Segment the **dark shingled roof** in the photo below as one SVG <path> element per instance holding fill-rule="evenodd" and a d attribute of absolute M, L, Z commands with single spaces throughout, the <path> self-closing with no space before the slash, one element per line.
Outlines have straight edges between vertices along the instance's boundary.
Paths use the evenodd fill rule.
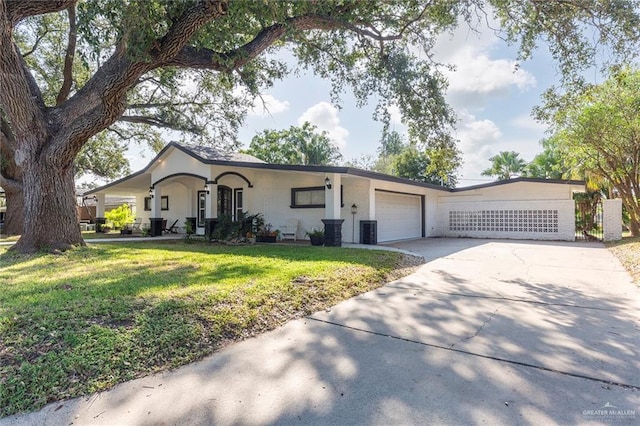
<path fill-rule="evenodd" d="M 186 144 L 182 142 L 178 143 L 174 142 L 178 145 L 182 146 L 190 151 L 197 156 L 205 160 L 218 161 L 243 162 L 252 163 L 264 163 L 266 162 L 258 158 L 248 154 L 222 151 L 216 148 L 208 146 Z"/>

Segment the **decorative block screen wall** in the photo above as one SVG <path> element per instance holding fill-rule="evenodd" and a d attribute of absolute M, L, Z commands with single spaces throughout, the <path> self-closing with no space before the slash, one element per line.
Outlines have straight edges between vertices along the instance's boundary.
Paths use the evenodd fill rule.
<path fill-rule="evenodd" d="M 558 233 L 558 210 L 520 210 L 479 210 L 475 211 L 463 210 L 464 211 L 456 210 L 449 211 L 449 231 L 480 231 L 503 232 L 533 232 Z"/>
<path fill-rule="evenodd" d="M 549 202 L 537 201 L 522 201 L 452 202 L 440 201 L 438 205 L 438 232 L 439 236 L 460 237 L 529 239 L 552 240 L 573 240 L 575 229 L 574 206 L 573 200 L 554 200 Z"/>

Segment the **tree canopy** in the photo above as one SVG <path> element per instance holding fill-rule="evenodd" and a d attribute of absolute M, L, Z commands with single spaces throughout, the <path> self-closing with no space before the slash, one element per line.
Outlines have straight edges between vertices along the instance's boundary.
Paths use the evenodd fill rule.
<path fill-rule="evenodd" d="M 563 155 L 578 165 L 584 174 L 594 176 L 607 184 L 619 195 L 630 215 L 630 227 L 633 235 L 640 235 L 640 205 L 638 196 L 640 189 L 640 71 L 625 68 L 613 73 L 603 84 L 591 86 L 579 93 L 572 92 L 565 95 L 560 101 L 548 106 L 546 113 L 555 132 L 554 136 Z"/>
<path fill-rule="evenodd" d="M 523 175 L 529 177 L 547 179 L 564 179 L 583 178 L 578 174 L 577 165 L 567 157 L 563 155 L 560 149 L 558 137 L 550 137 L 541 141 L 543 151 L 535 156 L 533 160 L 525 166 Z"/>
<path fill-rule="evenodd" d="M 342 157 L 339 149 L 329 138 L 326 132 L 318 133 L 317 127 L 306 122 L 300 127 L 293 126 L 285 130 L 265 130 L 260 134 L 253 137 L 249 147 L 245 152 L 263 160 L 269 163 L 280 164 L 323 165 L 336 165 Z"/>
<path fill-rule="evenodd" d="M 491 167 L 483 171 L 481 175 L 488 176 L 495 176 L 499 180 L 506 180 L 523 175 L 525 172 L 527 164 L 524 159 L 520 158 L 520 154 L 514 151 L 501 151 L 500 153 L 488 159 L 492 163 Z"/>
<path fill-rule="evenodd" d="M 389 107 L 398 106 L 411 139 L 429 153 L 434 165 L 434 150 L 450 149 L 454 117 L 444 99 L 445 82 L 431 56 L 436 37 L 457 25 L 460 17 L 474 26 L 485 13 L 498 17 L 504 36 L 520 45 L 521 57 L 527 57 L 541 38 L 547 40 L 564 76 L 577 76 L 584 67 L 592 65 L 596 46 L 610 46 L 613 58 L 624 58 L 635 51 L 640 26 L 634 0 L 587 0 L 579 2 L 468 0 L 437 2 L 422 0 L 363 1 L 355 0 L 295 1 L 220 0 L 148 1 L 107 0 L 103 1 L 54 0 L 32 1 L 0 0 L 0 151 L 4 160 L 0 166 L 0 185 L 7 191 L 8 205 L 15 196 L 22 200 L 23 231 L 15 249 L 26 252 L 43 248 L 64 249 L 83 242 L 76 223 L 73 191 L 76 159 L 91 138 L 106 130 L 131 143 L 138 138 L 159 142 L 157 128 L 201 135 L 203 143 L 234 142 L 234 135 L 254 97 L 287 74 L 303 67 L 332 82 L 332 98 L 337 103 L 341 92 L 350 89 L 361 106 L 374 97 L 378 100 L 375 118 L 389 124 Z M 275 54 L 282 48 L 290 49 L 298 63 L 292 67 Z M 62 49 L 64 61 L 56 61 Z"/>

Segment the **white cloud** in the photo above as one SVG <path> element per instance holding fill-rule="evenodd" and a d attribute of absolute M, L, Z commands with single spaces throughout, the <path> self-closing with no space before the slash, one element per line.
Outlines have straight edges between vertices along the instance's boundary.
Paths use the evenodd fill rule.
<path fill-rule="evenodd" d="M 468 92 L 482 94 L 490 94 L 504 91 L 514 86 L 522 91 L 536 86 L 536 79 L 532 74 L 518 67 L 516 62 L 503 59 L 490 59 L 486 54 L 477 54 L 467 49 L 463 49 L 454 60 L 457 70 L 446 72 L 449 82 L 449 90 L 453 92 Z"/>
<path fill-rule="evenodd" d="M 287 101 L 283 101 L 276 99 L 273 95 L 266 94 L 255 98 L 253 102 L 253 107 L 249 110 L 249 114 L 255 116 L 263 117 L 267 117 L 271 116 L 287 111 L 290 107 L 290 103 Z"/>
<path fill-rule="evenodd" d="M 480 172 L 488 167 L 488 159 L 492 154 L 494 145 L 500 141 L 502 133 L 498 127 L 493 121 L 486 119 L 478 119 L 473 115 L 467 112 L 459 113 L 460 121 L 458 125 L 457 136 L 460 141 L 459 147 L 462 151 L 463 163 L 460 174 L 461 178 L 473 179 L 477 179 L 481 178 Z M 463 180 L 461 186 L 472 184 L 474 182 L 467 182 Z"/>
<path fill-rule="evenodd" d="M 436 44 L 436 60 L 455 66 L 454 70 L 447 69 L 442 71 L 449 81 L 448 98 L 453 106 L 469 107 L 483 105 L 487 103 L 491 95 L 506 93 L 515 87 L 522 92 L 536 86 L 537 82 L 535 76 L 526 70 L 519 67 L 517 62 L 506 58 L 495 58 L 496 47 L 500 41 L 489 27 L 479 22 L 477 31 L 471 31 L 466 23 L 461 22 L 455 31 L 448 36 L 441 37 Z"/>
<path fill-rule="evenodd" d="M 298 119 L 298 125 L 304 124 L 304 122 L 308 122 L 316 126 L 321 131 L 326 131 L 330 139 L 341 149 L 345 148 L 349 132 L 347 129 L 341 126 L 337 108 L 327 102 L 320 102 L 307 109 Z"/>

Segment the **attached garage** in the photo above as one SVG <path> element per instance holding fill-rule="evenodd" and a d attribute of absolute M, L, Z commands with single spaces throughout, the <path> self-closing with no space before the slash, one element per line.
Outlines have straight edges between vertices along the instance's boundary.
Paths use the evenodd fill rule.
<path fill-rule="evenodd" d="M 377 224 L 377 231 L 378 241 L 381 242 L 423 237 L 423 196 L 408 194 L 376 190 L 375 195 L 375 208 Z"/>

